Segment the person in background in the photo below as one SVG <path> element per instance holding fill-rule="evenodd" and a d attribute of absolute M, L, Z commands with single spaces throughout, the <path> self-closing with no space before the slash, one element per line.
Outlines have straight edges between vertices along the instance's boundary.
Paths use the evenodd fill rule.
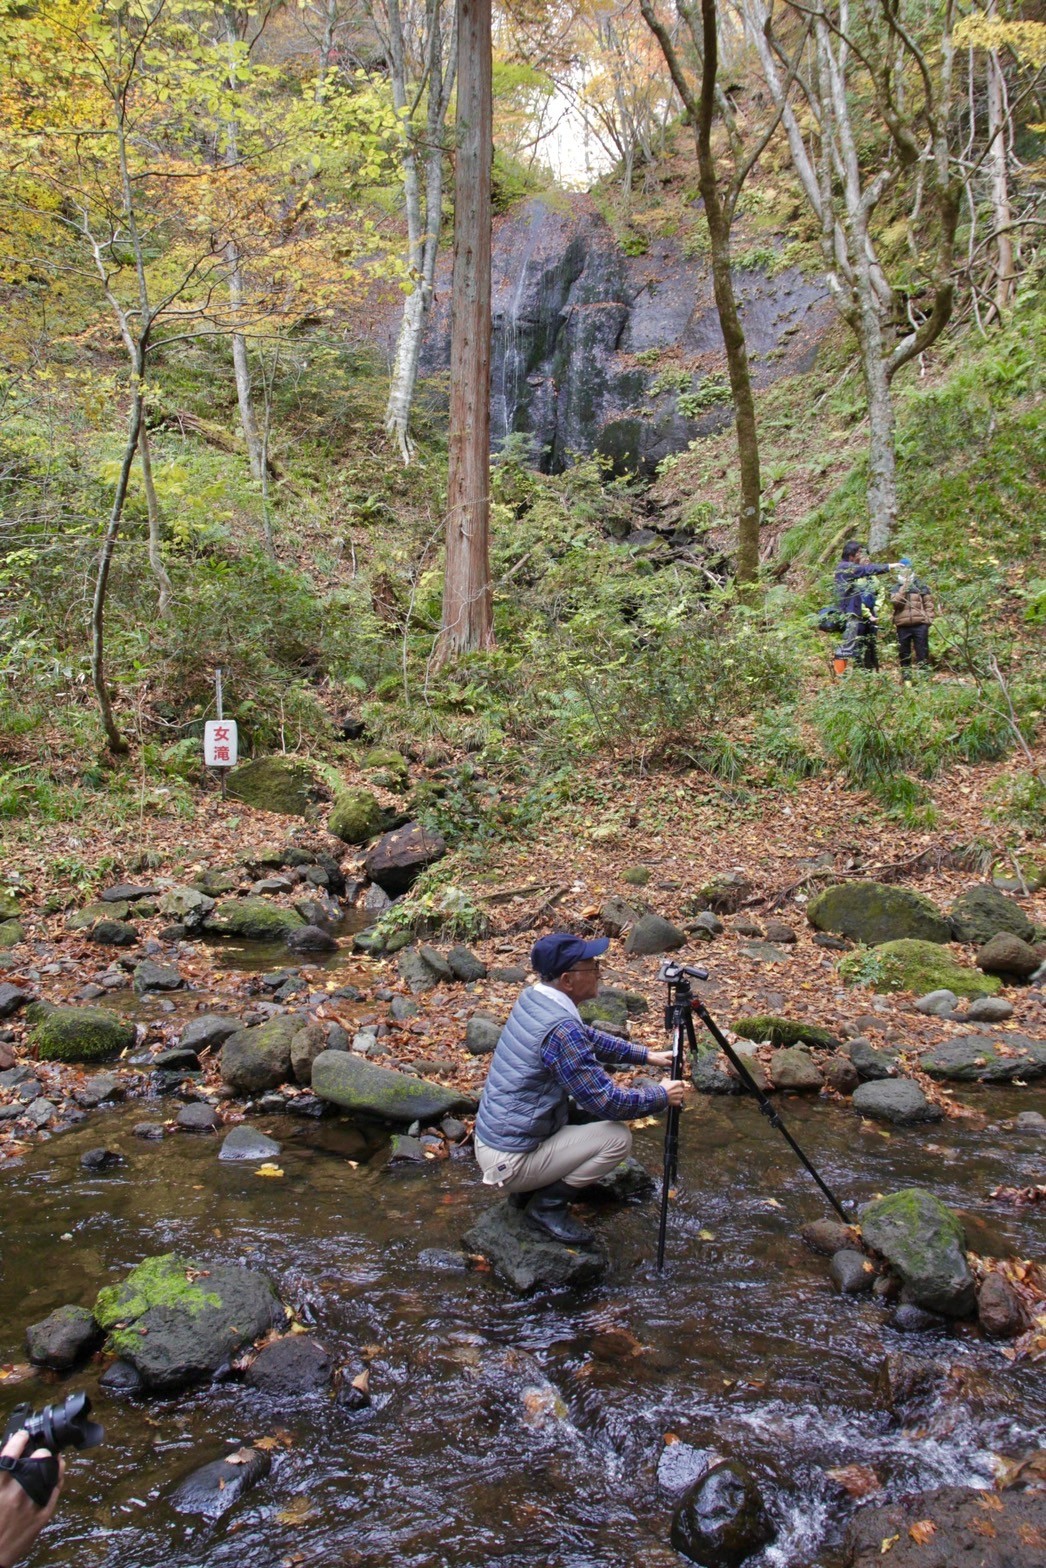
<path fill-rule="evenodd" d="M 834 668 L 837 675 L 844 674 L 850 661 L 867 670 L 878 670 L 876 599 L 875 588 L 870 579 L 899 569 L 896 563 L 878 564 L 869 562 L 866 552 L 858 541 L 850 540 L 844 545 L 840 562 L 834 574 L 836 600 L 846 622 L 843 639 L 834 656 Z"/>
<path fill-rule="evenodd" d="M 933 603 L 930 588 L 916 576 L 911 561 L 903 557 L 899 564 L 898 583 L 891 593 L 894 626 L 897 634 L 902 680 L 910 680 L 915 666 L 929 666 L 929 631 L 933 617 Z"/>
<path fill-rule="evenodd" d="M 30 1456 L 24 1456 L 29 1434 L 22 1430 L 14 1433 L 0 1451 L 0 1568 L 10 1568 L 29 1552 L 37 1537 L 52 1517 L 57 1506 L 64 1473 L 64 1459 L 60 1456 L 56 1459 L 46 1448 L 36 1448 Z M 46 1506 L 38 1507 L 11 1471 L 27 1459 L 52 1466 L 57 1479 Z"/>
<path fill-rule="evenodd" d="M 673 1056 L 601 1032 L 584 1024 L 577 1005 L 598 995 L 601 956 L 610 944 L 606 939 L 586 940 L 565 932 L 541 937 L 531 951 L 531 964 L 539 982 L 522 991 L 499 1038 L 481 1097 L 475 1128 L 475 1154 L 485 1183 L 509 1193 L 531 1223 L 548 1236 L 571 1246 L 593 1239 L 567 1211 L 578 1190 L 599 1180 L 628 1156 L 631 1146 L 630 1120 L 682 1104 L 686 1085 L 667 1076 L 658 1084 L 625 1088 L 617 1085 L 600 1064 L 671 1067 Z M 570 1099 L 591 1119 L 580 1125 L 568 1124 Z"/>

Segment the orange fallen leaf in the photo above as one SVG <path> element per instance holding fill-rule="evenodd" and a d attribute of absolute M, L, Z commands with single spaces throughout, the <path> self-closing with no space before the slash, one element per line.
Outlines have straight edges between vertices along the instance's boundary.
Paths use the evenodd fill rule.
<path fill-rule="evenodd" d="M 838 1467 L 826 1471 L 827 1475 L 841 1486 L 853 1497 L 862 1498 L 881 1490 L 882 1484 L 874 1470 L 867 1466 L 856 1464 Z"/>
<path fill-rule="evenodd" d="M 916 1544 L 923 1545 L 927 1544 L 936 1533 L 936 1525 L 930 1520 L 920 1520 L 909 1527 L 908 1533 L 910 1537 Z"/>

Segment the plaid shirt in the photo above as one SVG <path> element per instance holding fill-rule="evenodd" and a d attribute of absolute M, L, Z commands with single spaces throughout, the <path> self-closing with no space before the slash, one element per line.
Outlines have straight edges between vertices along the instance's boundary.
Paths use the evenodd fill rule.
<path fill-rule="evenodd" d="M 605 1034 L 566 1015 L 546 1036 L 542 1049 L 542 1062 L 582 1109 L 604 1120 L 627 1121 L 643 1115 L 664 1110 L 668 1104 L 667 1092 L 659 1085 L 630 1089 L 620 1088 L 599 1065 L 600 1061 L 611 1064 L 637 1066 L 647 1064 L 647 1051 L 644 1046 Z"/>

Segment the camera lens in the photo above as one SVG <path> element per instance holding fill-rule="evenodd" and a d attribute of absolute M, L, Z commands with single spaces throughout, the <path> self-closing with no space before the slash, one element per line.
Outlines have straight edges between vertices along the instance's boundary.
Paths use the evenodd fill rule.
<path fill-rule="evenodd" d="M 46 1406 L 37 1414 L 29 1415 L 24 1424 L 31 1439 L 56 1454 L 67 1447 L 86 1448 L 98 1446 L 104 1438 L 104 1427 L 90 1419 L 91 1405 L 89 1397 L 82 1392 L 70 1395 L 60 1403 Z"/>

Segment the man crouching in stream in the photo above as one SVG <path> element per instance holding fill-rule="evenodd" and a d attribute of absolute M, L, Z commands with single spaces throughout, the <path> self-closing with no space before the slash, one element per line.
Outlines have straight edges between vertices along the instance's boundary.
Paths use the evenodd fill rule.
<path fill-rule="evenodd" d="M 577 1191 L 605 1176 L 628 1156 L 631 1146 L 630 1120 L 683 1103 L 684 1082 L 664 1078 L 660 1084 L 628 1089 L 617 1086 L 601 1065 L 671 1067 L 671 1051 L 654 1051 L 589 1027 L 582 1021 L 577 1005 L 597 996 L 601 956 L 610 944 L 604 939 L 589 941 L 562 932 L 541 937 L 531 951 L 531 966 L 540 979 L 522 992 L 505 1025 L 492 1058 L 475 1125 L 475 1152 L 485 1183 L 508 1191 L 533 1225 L 563 1244 L 584 1245 L 593 1237 L 569 1215 L 568 1204 Z M 579 1125 L 567 1124 L 570 1099 L 591 1119 Z"/>

